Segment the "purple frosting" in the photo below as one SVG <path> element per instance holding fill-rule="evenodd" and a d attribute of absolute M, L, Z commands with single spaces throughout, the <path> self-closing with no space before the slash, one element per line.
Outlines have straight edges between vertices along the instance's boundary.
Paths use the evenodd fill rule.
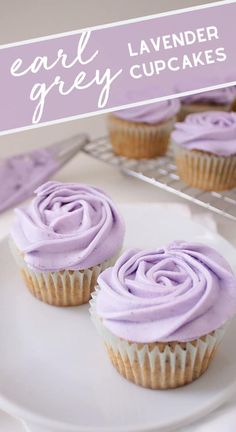
<path fill-rule="evenodd" d="M 184 122 L 176 123 L 175 129 L 172 133 L 172 138 L 175 143 L 182 147 L 192 150 L 198 150 L 208 152 L 220 156 L 228 156 L 236 154 L 236 113 L 230 112 L 210 111 L 201 113 L 188 115 Z"/>
<path fill-rule="evenodd" d="M 235 87 L 226 87 L 228 88 L 223 88 L 201 93 L 190 95 L 182 98 L 181 101 L 184 104 L 203 104 L 224 105 L 228 105 L 232 104 L 232 103 L 236 97 L 236 91 Z"/>
<path fill-rule="evenodd" d="M 121 256 L 114 266 L 104 271 L 98 278 L 99 288 L 96 304 L 96 312 L 105 326 L 114 334 L 126 340 L 142 343 L 177 341 L 189 341 L 200 337 L 220 327 L 236 313 L 236 279 L 229 265 L 222 256 L 210 247 L 197 243 L 188 243 L 184 241 L 177 241 L 165 247 L 155 250 L 129 250 Z"/>
<path fill-rule="evenodd" d="M 117 117 L 124 120 L 129 121 L 140 123 L 154 124 L 162 122 L 168 120 L 176 115 L 180 108 L 180 103 L 178 99 L 169 100 L 145 105 L 144 105 L 131 108 L 123 109 L 113 113 Z"/>
<path fill-rule="evenodd" d="M 1 212 L 21 201 L 22 201 L 31 196 L 35 188 L 39 184 L 48 179 L 59 167 L 59 163 L 49 149 L 40 149 L 29 153 L 15 156 L 5 159 L 0 162 L 0 184 L 4 184 L 4 187 L 0 187 L 0 212 Z"/>
<path fill-rule="evenodd" d="M 63 183 L 52 181 L 44 184 L 35 191 L 36 196 L 27 207 L 15 210 L 16 218 L 11 234 L 13 239 L 20 251 L 24 254 L 24 258 L 27 264 L 36 271 L 57 271 L 65 269 L 78 270 L 85 269 L 100 264 L 116 255 L 122 245 L 124 234 L 124 223 L 111 199 L 105 193 L 98 189 L 87 185 L 72 183 Z"/>

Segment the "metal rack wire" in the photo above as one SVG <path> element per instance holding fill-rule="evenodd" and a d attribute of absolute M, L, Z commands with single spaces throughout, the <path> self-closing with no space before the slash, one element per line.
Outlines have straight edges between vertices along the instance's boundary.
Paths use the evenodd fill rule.
<path fill-rule="evenodd" d="M 135 160 L 115 155 L 109 142 L 108 137 L 101 137 L 89 142 L 82 150 L 89 155 L 97 159 L 114 166 L 121 170 L 127 174 L 149 183 L 166 191 L 170 192 L 228 218 L 236 221 L 236 189 L 222 192 L 207 192 L 192 188 L 186 185 L 179 177 L 176 172 L 176 168 L 171 148 L 166 156 L 148 160 Z"/>

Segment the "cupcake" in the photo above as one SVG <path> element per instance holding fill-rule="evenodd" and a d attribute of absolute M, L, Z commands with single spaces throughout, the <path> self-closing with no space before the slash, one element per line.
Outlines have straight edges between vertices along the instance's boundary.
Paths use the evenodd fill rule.
<path fill-rule="evenodd" d="M 124 223 L 111 199 L 103 192 L 96 188 L 81 184 L 51 181 L 44 184 L 35 191 L 36 196 L 28 206 L 15 210 L 15 219 L 10 236 L 10 245 L 24 280 L 31 293 L 40 300 L 51 305 L 60 306 L 74 306 L 88 302 L 96 284 L 98 275 L 105 269 L 111 265 L 117 257 L 122 245 L 124 234 Z"/>
<path fill-rule="evenodd" d="M 105 344 L 106 349 L 113 365 L 122 376 L 140 386 L 155 389 L 165 389 L 178 387 L 189 383 L 200 377 L 207 369 L 224 334 L 226 324 L 236 312 L 236 279 L 229 265 L 222 256 L 210 247 L 197 243 L 189 243 L 182 241 L 176 241 L 166 247 L 155 250 L 131 250 L 124 253 L 113 267 L 105 270 L 98 278 L 98 288 L 93 295 L 91 302 L 91 312 L 92 318 Z"/>
<path fill-rule="evenodd" d="M 108 120 L 108 126 L 110 141 L 114 151 L 118 155 L 137 159 L 146 158 L 152 158 L 164 155 L 167 149 L 171 132 L 176 119 L 176 115 L 180 108 L 180 103 L 176 100 L 167 100 L 169 101 L 160 102 L 136 107 L 128 109 L 124 109 L 109 115 Z"/>
<path fill-rule="evenodd" d="M 222 191 L 236 187 L 236 113 L 230 112 L 228 113 L 215 111 L 196 114 L 192 114 L 187 116 L 184 122 L 176 124 L 172 137 L 176 161 L 177 171 L 181 179 L 189 185 L 189 186 L 206 190 Z"/>
<path fill-rule="evenodd" d="M 206 92 L 191 95 L 181 98 L 181 110 L 179 111 L 178 118 L 179 121 L 183 121 L 187 115 L 194 113 L 217 110 L 218 111 L 231 111 L 232 107 L 236 94 L 235 87 L 226 87 L 228 88 L 223 88 Z"/>
<path fill-rule="evenodd" d="M 232 111 L 236 112 L 236 99 L 234 99 L 232 106 Z"/>
<path fill-rule="evenodd" d="M 234 88 L 234 99 L 232 105 L 232 111 L 234 111 L 235 113 L 236 109 L 236 86 L 232 87 Z"/>

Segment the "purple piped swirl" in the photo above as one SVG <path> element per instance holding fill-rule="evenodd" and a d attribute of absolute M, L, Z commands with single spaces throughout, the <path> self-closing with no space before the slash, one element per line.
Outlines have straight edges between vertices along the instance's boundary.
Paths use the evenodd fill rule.
<path fill-rule="evenodd" d="M 23 254 L 26 262 L 33 270 L 44 271 L 57 271 L 65 269 L 78 270 L 85 269 L 100 264 L 116 255 L 122 245 L 124 234 L 124 223 L 111 199 L 99 189 L 87 185 L 72 183 L 61 183 L 52 181 L 44 184 L 36 190 L 36 196 L 28 207 L 16 209 L 16 219 L 11 234 L 16 245 Z"/>
<path fill-rule="evenodd" d="M 157 102 L 136 107 L 123 109 L 113 113 L 114 115 L 119 118 L 124 120 L 138 123 L 155 124 L 168 120 L 172 118 L 176 115 L 180 108 L 180 103 L 178 99 L 169 100 L 160 102 Z"/>
<path fill-rule="evenodd" d="M 99 289 L 96 302 L 96 313 L 103 321 L 104 326 L 117 336 L 133 342 L 148 343 L 159 341 L 188 341 L 202 336 L 220 327 L 236 313 L 236 279 L 225 259 L 213 249 L 202 244 L 177 241 L 165 247 L 150 251 L 131 250 L 123 254 L 114 266 L 104 271 L 98 278 Z"/>
<path fill-rule="evenodd" d="M 203 104 L 224 105 L 231 105 L 236 97 L 236 87 L 232 85 L 232 87 L 223 88 L 209 91 L 195 94 L 191 95 L 181 98 L 181 103 L 186 104 Z"/>
<path fill-rule="evenodd" d="M 175 129 L 172 133 L 172 138 L 175 143 L 190 150 L 198 150 L 208 152 L 220 156 L 228 156 L 236 154 L 236 113 L 232 112 L 210 111 L 196 114 L 191 114 L 187 116 L 184 122 L 176 123 Z"/>

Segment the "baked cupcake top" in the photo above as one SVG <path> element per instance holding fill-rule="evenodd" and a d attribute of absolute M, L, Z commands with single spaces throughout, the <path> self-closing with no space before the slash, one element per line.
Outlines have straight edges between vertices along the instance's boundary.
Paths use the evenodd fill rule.
<path fill-rule="evenodd" d="M 181 103 L 186 104 L 204 104 L 223 105 L 227 105 L 232 104 L 232 103 L 236 97 L 236 88 L 234 87 L 226 87 L 228 88 L 223 88 L 201 93 L 191 95 L 181 98 Z"/>
<path fill-rule="evenodd" d="M 114 266 L 104 271 L 98 278 L 99 288 L 96 299 L 96 314 L 102 319 L 104 326 L 117 336 L 133 342 L 143 343 L 177 341 L 189 341 L 200 337 L 220 327 L 236 313 L 236 279 L 229 265 L 222 256 L 213 249 L 202 244 L 177 241 L 165 247 L 155 250 L 129 250 L 121 256 Z"/>
<path fill-rule="evenodd" d="M 113 113 L 117 117 L 123 120 L 140 123 L 152 124 L 156 124 L 167 120 L 171 118 L 176 115 L 180 108 L 180 102 L 176 99 L 169 100 L 145 105 L 144 105 L 131 108 L 123 109 Z"/>
<path fill-rule="evenodd" d="M 36 196 L 28 206 L 15 210 L 16 218 L 10 234 L 19 249 L 24 255 L 24 259 L 29 266 L 35 270 L 41 271 L 78 270 L 85 269 L 100 264 L 116 255 L 122 245 L 124 234 L 124 223 L 111 199 L 103 192 L 97 188 L 86 185 L 74 183 L 62 183 L 50 180 L 35 191 Z"/>
<path fill-rule="evenodd" d="M 175 143 L 189 150 L 198 150 L 211 153 L 220 156 L 228 156 L 236 154 L 236 113 L 232 112 L 210 111 L 195 114 L 191 114 L 186 117 L 185 121 L 175 124 L 175 129 L 172 133 L 172 138 Z"/>

